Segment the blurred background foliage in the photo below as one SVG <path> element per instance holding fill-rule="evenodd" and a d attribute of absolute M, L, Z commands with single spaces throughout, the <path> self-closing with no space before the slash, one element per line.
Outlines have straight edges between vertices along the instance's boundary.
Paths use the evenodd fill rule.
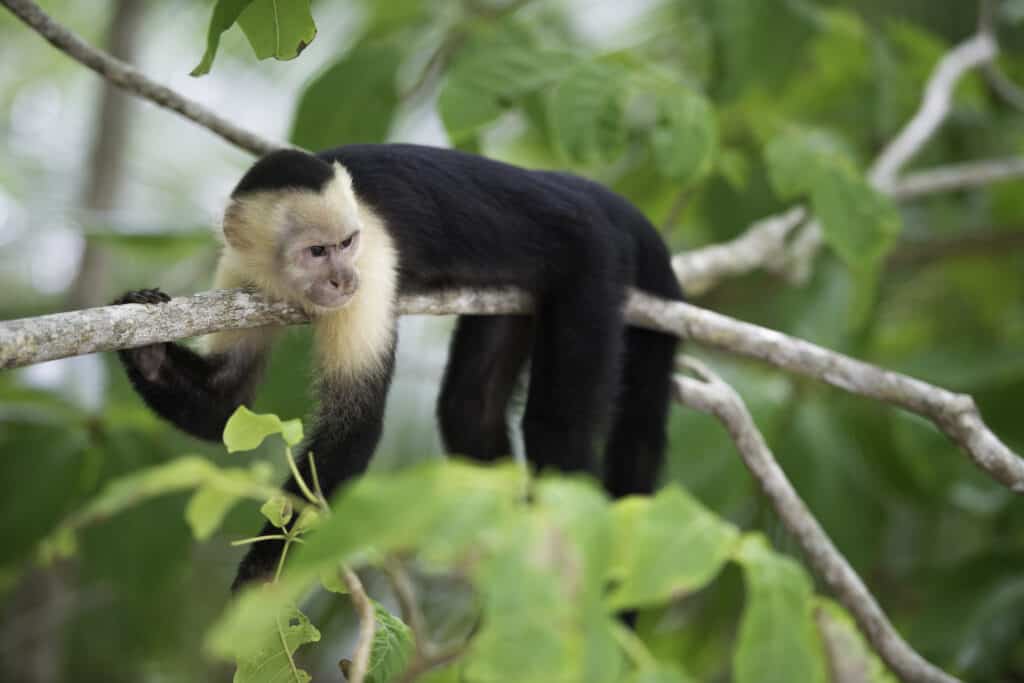
<path fill-rule="evenodd" d="M 609 184 L 643 208 L 675 252 L 726 240 L 806 194 L 820 213 L 837 216 L 809 282 L 795 285 L 764 273 L 730 280 L 696 301 L 703 306 L 787 332 L 975 396 L 992 428 L 1019 454 L 1024 442 L 1024 185 L 1018 181 L 889 204 L 865 188 L 863 170 L 913 113 L 936 59 L 975 30 L 977 6 L 958 0 L 532 0 L 318 0 L 311 6 L 318 34 L 297 60 L 259 62 L 239 27 L 224 31 L 208 76 L 190 77 L 205 49 L 211 2 L 42 2 L 45 9 L 89 41 L 122 55 L 149 75 L 251 129 L 315 149 L 353 142 L 401 141 L 456 146 L 532 167 L 567 168 Z M 182 517 L 183 497 L 165 498 L 86 532 L 77 561 L 44 571 L 32 568 L 33 546 L 61 519 L 112 477 L 192 451 L 228 463 L 223 451 L 180 435 L 146 411 L 110 355 L 72 359 L 0 374 L 0 681 L 187 681 L 224 679 L 230 672 L 196 654 L 203 631 L 224 605 L 238 555 L 226 541 L 255 530 L 256 506 L 242 506 L 213 540 L 194 544 Z M 155 108 L 119 97 L 5 13 L 0 16 L 0 319 L 16 318 L 106 302 L 124 289 L 157 286 L 177 295 L 207 288 L 217 249 L 214 232 L 226 195 L 251 158 L 201 129 Z M 797 488 L 911 643 L 926 657 L 972 681 L 1024 681 L 1024 507 L 978 471 L 933 428 L 915 417 L 717 354 L 708 359 L 740 389 Z M 778 549 L 796 550 L 753 486 L 725 434 L 710 418 L 675 409 L 666 479 L 680 483 L 716 512 L 745 528 L 764 530 Z M 385 437 L 373 467 L 388 468 L 440 454 L 432 409 L 450 322 L 405 318 Z M 729 571 L 705 591 L 640 617 L 641 630 L 703 681 L 729 680 L 727 652 L 736 635 L 743 585 Z M 950 120 L 912 163 L 915 168 L 1024 153 L 1024 118 L 972 73 L 958 87 Z M 296 328 L 284 335 L 254 409 L 293 418 L 309 411 L 307 333 Z M 1024 82 L 1024 2 L 1007 0 L 999 6 L 1000 67 L 1012 78 Z M 837 168 L 848 203 L 833 204 L 815 184 Z M 318 619 L 327 643 L 349 624 L 349 614 Z"/>

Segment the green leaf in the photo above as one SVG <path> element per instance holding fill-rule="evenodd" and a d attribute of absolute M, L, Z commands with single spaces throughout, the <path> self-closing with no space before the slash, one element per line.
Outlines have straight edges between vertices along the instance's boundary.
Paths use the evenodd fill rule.
<path fill-rule="evenodd" d="M 576 163 L 594 165 L 610 162 L 622 153 L 626 142 L 626 130 L 623 108 L 623 80 L 621 72 L 612 66 L 594 62 L 584 62 L 568 73 L 555 89 L 549 101 L 549 119 L 556 146 L 563 158 Z"/>
<path fill-rule="evenodd" d="M 550 549 L 545 557 L 543 539 L 545 535 L 543 525 L 520 518 L 516 533 L 509 534 L 499 550 L 484 561 L 475 574 L 476 585 L 483 595 L 484 611 L 480 632 L 473 638 L 473 646 L 467 657 L 467 680 L 508 683 L 581 680 L 579 674 L 580 662 L 576 655 L 580 633 L 574 622 L 574 601 L 549 563 L 555 560 Z"/>
<path fill-rule="evenodd" d="M 268 628 L 271 637 L 264 640 L 264 645 L 248 655 L 237 660 L 238 667 L 234 679 L 234 683 L 307 683 L 313 679 L 307 672 L 297 667 L 292 656 L 302 645 L 320 641 L 320 632 L 297 607 L 291 606 L 277 615 Z"/>
<path fill-rule="evenodd" d="M 272 57 L 279 60 L 289 60 L 298 56 L 315 37 L 317 30 L 311 13 L 309 0 L 253 0 L 237 19 L 238 23 L 256 54 L 257 58 L 261 60 Z"/>
<path fill-rule="evenodd" d="M 575 555 L 571 564 L 579 567 L 580 575 L 572 577 L 575 582 L 580 583 L 591 596 L 596 597 L 603 593 L 609 563 L 612 540 L 611 516 L 606 496 L 590 480 L 555 478 L 542 480 L 537 486 L 535 494 L 539 510 L 556 524 L 564 535 Z"/>
<path fill-rule="evenodd" d="M 185 511 L 185 518 L 195 538 L 201 541 L 208 539 L 220 526 L 227 513 L 239 499 L 238 495 L 226 492 L 214 485 L 206 485 L 198 489 L 190 499 Z"/>
<path fill-rule="evenodd" d="M 274 583 L 254 584 L 233 600 L 206 634 L 204 645 L 210 653 L 220 658 L 238 661 L 240 670 L 244 662 L 255 662 L 265 657 L 268 652 L 284 653 L 278 624 L 284 627 L 304 626 L 309 622 L 300 616 L 295 604 L 313 583 L 308 576 L 299 577 L 287 574 Z"/>
<path fill-rule="evenodd" d="M 770 141 L 765 148 L 765 155 L 771 182 L 779 196 L 784 199 L 795 199 L 812 192 L 819 174 L 835 168 L 847 168 L 852 170 L 852 163 L 841 140 L 827 131 L 794 127 Z"/>
<path fill-rule="evenodd" d="M 615 554 L 611 575 L 618 583 L 609 596 L 610 606 L 619 609 L 659 604 L 677 595 L 697 590 L 712 580 L 734 551 L 739 534 L 735 527 L 715 515 L 677 485 L 669 485 L 652 498 L 629 497 L 616 502 L 613 507 L 613 550 Z"/>
<path fill-rule="evenodd" d="M 656 163 L 660 172 L 667 177 L 681 184 L 691 183 L 710 170 L 717 145 L 717 126 L 711 105 L 703 96 L 676 86 L 673 90 L 659 93 L 657 102 L 658 116 L 651 138 Z"/>
<path fill-rule="evenodd" d="M 387 43 L 359 44 L 319 75 L 306 87 L 300 99 L 293 121 L 290 138 L 293 143 L 307 149 L 318 150 L 345 144 L 383 142 L 386 138 L 399 100 L 395 83 L 396 73 L 401 60 L 401 53 L 397 46 Z"/>
<path fill-rule="evenodd" d="M 301 442 L 303 433 L 300 419 L 284 421 L 272 414 L 255 414 L 242 404 L 232 415 L 224 427 L 223 441 L 229 453 L 252 450 L 258 447 L 266 437 L 275 434 L 280 434 L 288 445 L 293 446 Z"/>
<path fill-rule="evenodd" d="M 743 569 L 748 596 L 741 620 L 733 667 L 736 683 L 791 683 L 795 681 L 810 683 L 824 683 L 826 679 L 825 657 L 812 614 L 814 599 L 811 581 L 801 566 L 792 559 L 774 552 L 760 535 L 745 536 L 735 557 Z"/>
<path fill-rule="evenodd" d="M 218 49 L 221 34 L 232 26 L 241 14 L 253 0 L 217 0 L 209 24 L 206 50 L 199 64 L 192 70 L 191 75 L 197 77 L 209 72 Z"/>
<path fill-rule="evenodd" d="M 410 628 L 374 600 L 376 624 L 368 668 L 365 679 L 366 683 L 388 683 L 396 679 L 406 668 L 414 649 L 414 641 Z"/>
<path fill-rule="evenodd" d="M 260 509 L 260 513 L 274 526 L 278 528 L 283 528 L 291 519 L 293 515 L 293 506 L 290 500 L 284 496 L 275 496 L 264 503 Z"/>
<path fill-rule="evenodd" d="M 293 531 L 300 534 L 308 531 L 316 527 L 321 522 L 321 513 L 316 507 L 310 506 L 306 506 L 300 513 L 293 527 Z"/>

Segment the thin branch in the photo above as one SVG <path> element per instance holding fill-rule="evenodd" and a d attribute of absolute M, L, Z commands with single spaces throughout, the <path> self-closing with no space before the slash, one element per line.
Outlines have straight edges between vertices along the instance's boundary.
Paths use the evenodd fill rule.
<path fill-rule="evenodd" d="M 370 657 L 376 625 L 376 616 L 375 609 L 357 575 L 347 567 L 342 567 L 342 575 L 360 619 L 358 640 L 346 677 L 350 683 L 363 683 L 368 669 Z"/>
<path fill-rule="evenodd" d="M 939 167 L 906 175 L 893 183 L 890 194 L 897 199 L 904 200 L 930 194 L 969 189 L 998 182 L 1024 178 L 1024 157 L 1008 157 L 1008 158 L 977 161 L 946 165 Z"/>
<path fill-rule="evenodd" d="M 951 50 L 941 59 L 927 83 L 920 107 L 910 121 L 886 147 L 873 165 L 869 173 L 869 179 L 876 188 L 888 188 L 894 185 L 901 170 L 920 150 L 935 133 L 950 111 L 954 89 L 961 77 L 970 70 L 991 60 L 997 55 L 997 45 L 989 31 L 981 31 Z"/>
<path fill-rule="evenodd" d="M 783 257 L 790 232 L 806 218 L 806 211 L 800 206 L 784 212 L 761 219 L 736 238 L 731 241 L 677 254 L 672 258 L 672 267 L 688 296 L 698 296 L 712 288 L 723 278 L 749 273 L 773 261 Z"/>
<path fill-rule="evenodd" d="M 810 565 L 852 615 L 879 655 L 902 680 L 914 683 L 956 683 L 957 679 L 945 673 L 924 659 L 904 641 L 894 628 L 862 580 L 834 545 L 794 488 L 777 462 L 744 403 L 735 390 L 703 365 L 692 359 L 687 359 L 687 365 L 700 379 L 678 376 L 674 378 L 674 395 L 677 400 L 692 408 L 712 415 L 722 422 L 736 445 L 747 468 L 755 478 L 785 527 L 801 547 Z"/>
<path fill-rule="evenodd" d="M 951 439 L 963 448 L 976 465 L 1015 492 L 1024 493 L 1024 463 L 986 427 L 971 397 L 948 391 L 921 381 L 865 363 L 796 338 L 684 303 L 664 300 L 632 290 L 624 312 L 630 324 L 672 334 L 737 355 L 758 359 L 778 368 L 813 378 L 854 394 L 902 407 L 932 421 Z M 175 299 L 160 305 L 131 304 L 98 308 L 0 323 L 0 367 L 14 367 L 62 357 L 175 340 L 222 330 L 308 322 L 304 313 L 286 304 L 268 302 L 258 294 L 234 290 L 218 290 Z M 453 290 L 400 298 L 398 311 L 403 314 L 523 314 L 531 312 L 530 296 L 515 289 L 485 291 Z"/>
<path fill-rule="evenodd" d="M 30 0 L 0 0 L 7 9 L 57 48 L 110 82 L 136 95 L 179 114 L 220 136 L 229 142 L 256 155 L 262 155 L 286 145 L 265 138 L 239 127 L 196 102 L 184 97 L 172 90 L 151 80 L 132 66 L 90 46 L 78 36 L 52 19 L 35 3 Z"/>

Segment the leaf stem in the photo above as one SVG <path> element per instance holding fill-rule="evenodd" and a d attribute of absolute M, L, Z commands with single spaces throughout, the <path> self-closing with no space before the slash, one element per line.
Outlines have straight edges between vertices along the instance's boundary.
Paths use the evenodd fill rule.
<path fill-rule="evenodd" d="M 264 535 L 240 539 L 231 542 L 231 546 L 239 546 L 263 541 L 274 540 L 287 540 L 286 536 L 282 534 L 272 534 L 270 535 Z"/>
<path fill-rule="evenodd" d="M 310 503 L 320 506 L 320 502 L 310 489 L 299 471 L 293 456 L 292 451 L 290 446 L 286 446 L 286 458 L 290 469 L 294 478 L 302 493 Z"/>

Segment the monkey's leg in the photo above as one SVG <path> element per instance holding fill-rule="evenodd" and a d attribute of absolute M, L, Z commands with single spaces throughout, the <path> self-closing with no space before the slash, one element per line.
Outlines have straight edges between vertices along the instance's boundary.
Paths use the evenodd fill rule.
<path fill-rule="evenodd" d="M 638 328 L 628 328 L 626 334 L 626 349 L 618 407 L 606 445 L 604 482 L 607 491 L 614 497 L 653 492 L 664 457 L 666 442 L 666 424 L 669 408 L 671 379 L 678 340 L 674 337 Z"/>
<path fill-rule="evenodd" d="M 155 412 L 189 434 L 212 441 L 221 441 L 224 424 L 238 406 L 250 401 L 261 374 L 265 356 L 262 343 L 249 344 L 241 342 L 231 351 L 205 357 L 183 346 L 172 343 L 162 343 L 118 351 L 118 355 L 134 388 Z M 158 304 L 168 301 L 169 297 L 157 288 L 125 293 L 115 304 L 135 303 Z"/>
<path fill-rule="evenodd" d="M 577 278 L 555 295 L 542 298 L 537 318 L 530 374 L 530 383 L 523 425 L 527 457 L 539 467 L 552 466 L 564 471 L 594 471 L 595 438 L 604 424 L 615 395 L 623 336 L 622 307 L 623 289 L 612 281 L 612 274 L 606 269 L 595 269 L 591 277 Z"/>
<path fill-rule="evenodd" d="M 529 352 L 532 341 L 532 319 L 527 316 L 461 316 L 458 322 L 453 337 L 438 402 L 438 417 L 443 443 L 449 453 L 463 455 L 482 461 L 491 461 L 511 454 L 506 415 L 507 406 Z"/>
<path fill-rule="evenodd" d="M 338 486 L 365 471 L 382 433 L 385 403 L 394 368 L 394 341 L 382 366 L 362 377 L 322 378 L 320 384 L 320 406 L 311 432 L 296 457 L 299 472 L 308 487 L 313 488 L 314 479 L 310 470 L 308 453 L 312 452 L 318 481 L 325 497 L 329 497 Z M 242 560 L 231 589 L 235 591 L 251 581 L 272 577 L 280 560 L 283 545 L 282 541 L 261 541 L 252 545 Z M 301 498 L 303 494 L 295 478 L 290 478 L 281 488 Z M 279 534 L 280 530 L 267 523 L 259 535 Z"/>

